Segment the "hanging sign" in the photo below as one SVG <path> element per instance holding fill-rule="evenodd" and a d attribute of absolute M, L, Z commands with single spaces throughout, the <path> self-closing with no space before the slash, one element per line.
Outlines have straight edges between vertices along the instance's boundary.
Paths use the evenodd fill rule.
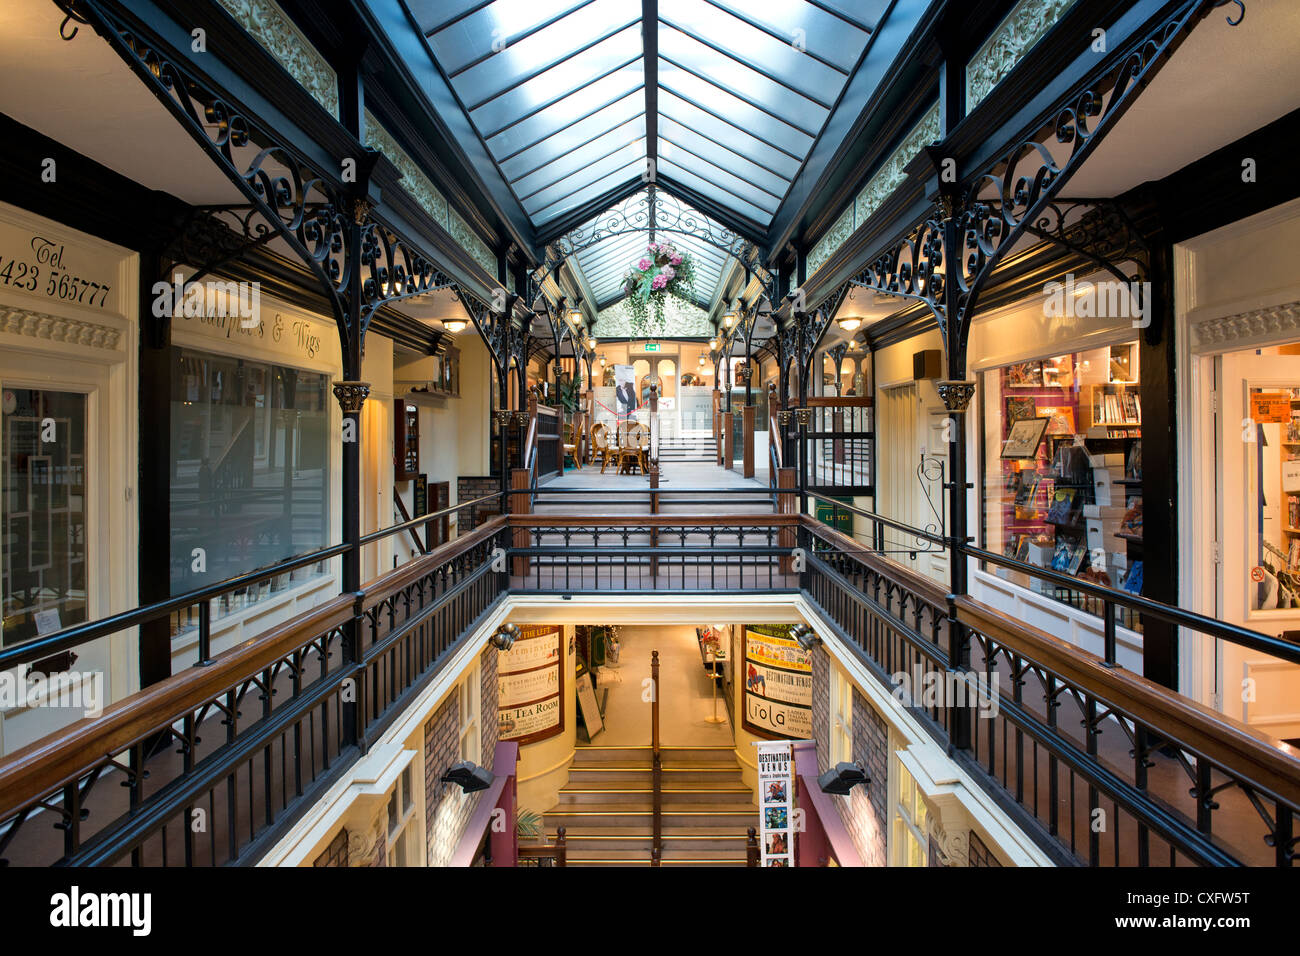
<path fill-rule="evenodd" d="M 1256 423 L 1288 423 L 1291 419 L 1291 396 L 1286 392 L 1267 393 L 1263 392 L 1253 392 L 1250 396 L 1250 417 Z"/>
<path fill-rule="evenodd" d="M 745 634 L 744 728 L 762 736 L 774 736 L 811 739 L 812 675 L 811 655 L 792 639 L 747 628 Z"/>
<path fill-rule="evenodd" d="M 560 626 L 525 625 L 520 628 L 521 634 L 509 651 L 500 652 L 498 658 L 498 717 L 499 739 L 528 743 L 554 736 L 563 731 L 563 634 Z"/>
<path fill-rule="evenodd" d="M 793 761 L 792 740 L 754 742 L 757 749 L 757 778 L 760 801 L 760 865 L 764 867 L 793 867 L 794 851 Z"/>

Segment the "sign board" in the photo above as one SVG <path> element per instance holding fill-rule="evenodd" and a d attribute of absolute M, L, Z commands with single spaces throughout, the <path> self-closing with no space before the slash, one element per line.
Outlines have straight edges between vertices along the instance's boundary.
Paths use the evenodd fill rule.
<path fill-rule="evenodd" d="M 577 701 L 585 728 L 586 727 L 589 739 L 593 738 L 603 730 L 603 721 L 595 696 L 591 673 L 587 672 L 579 677 L 577 683 Z"/>
<path fill-rule="evenodd" d="M 643 347 L 643 351 L 648 353 L 651 352 L 660 352 L 660 343 L 646 343 Z"/>
<path fill-rule="evenodd" d="M 1289 393 L 1285 392 L 1266 393 L 1262 392 L 1252 392 L 1250 396 L 1250 416 L 1256 424 L 1269 423 L 1288 423 L 1291 419 L 1291 399 Z"/>
<path fill-rule="evenodd" d="M 760 865 L 764 867 L 792 867 L 794 859 L 793 753 L 791 740 L 754 742 L 757 749 L 757 774 L 760 815 Z"/>
<path fill-rule="evenodd" d="M 744 728 L 752 733 L 767 737 L 776 736 L 803 739 L 811 739 L 812 677 L 811 654 L 803 649 L 792 639 L 747 628 L 745 634 Z"/>
<path fill-rule="evenodd" d="M 499 739 L 529 743 L 555 736 L 563 730 L 563 673 L 565 661 L 562 627 L 556 626 L 523 625 L 518 639 L 510 650 L 500 652 L 498 658 L 498 717 Z"/>
<path fill-rule="evenodd" d="M 428 501 L 427 474 L 420 474 L 415 478 L 412 518 L 429 514 Z"/>
<path fill-rule="evenodd" d="M 853 513 L 846 510 L 835 508 L 829 501 L 816 500 L 815 515 L 818 520 L 849 536 L 853 535 Z M 852 506 L 854 500 L 850 497 L 836 497 L 831 500 Z"/>
<path fill-rule="evenodd" d="M 1300 492 L 1300 460 L 1282 461 L 1282 488 L 1283 492 Z"/>

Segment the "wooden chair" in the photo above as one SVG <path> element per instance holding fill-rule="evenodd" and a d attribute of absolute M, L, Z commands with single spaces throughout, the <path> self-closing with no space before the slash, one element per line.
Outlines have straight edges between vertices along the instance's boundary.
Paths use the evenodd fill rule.
<path fill-rule="evenodd" d="M 641 423 L 631 422 L 626 433 L 626 440 L 619 452 L 619 471 L 621 472 L 633 465 L 639 466 L 642 474 L 648 474 L 648 463 L 647 454 L 650 443 L 650 433 L 648 427 Z"/>
<path fill-rule="evenodd" d="M 566 424 L 563 429 L 564 435 L 562 443 L 562 450 L 564 457 L 572 459 L 575 470 L 581 470 L 580 456 L 575 435 L 575 426 L 572 424 Z"/>
<path fill-rule="evenodd" d="M 594 455 L 593 465 L 597 459 L 601 464 L 601 473 L 603 474 L 607 465 L 614 457 L 614 450 L 609 444 L 606 426 L 602 423 L 592 427 L 592 439 Z"/>

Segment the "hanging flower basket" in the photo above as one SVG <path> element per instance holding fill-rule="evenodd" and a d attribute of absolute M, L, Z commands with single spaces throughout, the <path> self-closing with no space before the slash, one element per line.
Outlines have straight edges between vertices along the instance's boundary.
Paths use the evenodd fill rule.
<path fill-rule="evenodd" d="M 676 249 L 671 242 L 651 243 L 647 245 L 646 254 L 630 269 L 623 282 L 630 325 L 634 332 L 644 335 L 663 331 L 665 301 L 669 296 L 685 304 L 691 303 L 694 295 L 694 266 L 690 255 Z"/>

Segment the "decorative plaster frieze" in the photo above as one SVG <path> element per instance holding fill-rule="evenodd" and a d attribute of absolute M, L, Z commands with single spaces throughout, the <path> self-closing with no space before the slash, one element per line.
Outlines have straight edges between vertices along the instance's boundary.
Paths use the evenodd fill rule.
<path fill-rule="evenodd" d="M 1209 347 L 1284 333 L 1300 333 L 1300 300 L 1288 303 L 1203 321 L 1193 324 L 1192 331 L 1198 345 Z"/>
<path fill-rule="evenodd" d="M 477 234 L 409 155 L 367 110 L 365 138 L 366 145 L 384 154 L 402 174 L 401 186 L 433 219 L 446 229 L 459 246 L 463 249 L 491 276 L 497 276 L 497 260 L 489 245 Z"/>
<path fill-rule="evenodd" d="M 112 351 L 118 350 L 121 334 L 120 330 L 111 326 L 14 308 L 0 309 L 0 332 L 19 335 L 54 342 L 66 343 Z"/>
<path fill-rule="evenodd" d="M 866 223 L 869 218 L 880 206 L 906 179 L 905 168 L 915 158 L 922 148 L 938 140 L 940 136 L 940 120 L 939 107 L 937 102 L 922 118 L 889 157 L 859 194 L 855 202 L 855 229 Z"/>
<path fill-rule="evenodd" d="M 402 175 L 401 186 L 432 218 L 450 232 L 448 201 L 397 142 L 367 110 L 365 117 L 365 142 L 367 146 L 380 152 L 390 160 Z"/>
<path fill-rule="evenodd" d="M 812 274 L 826 262 L 854 231 L 866 223 L 870 217 L 906 179 L 905 168 L 925 146 L 936 141 L 940 133 L 938 104 L 936 103 L 921 119 L 877 170 L 853 202 L 821 238 L 808 255 L 807 273 Z"/>
<path fill-rule="evenodd" d="M 327 62 L 298 29 L 291 19 L 271 0 L 218 0 L 221 4 L 240 25 L 281 64 L 292 77 L 336 119 L 339 115 L 339 101 L 337 75 Z"/>
<path fill-rule="evenodd" d="M 966 71 L 965 109 L 968 113 L 992 91 L 1072 4 L 1075 0 L 1023 0 L 1004 19 L 969 61 Z"/>
<path fill-rule="evenodd" d="M 654 338 L 691 337 L 707 337 L 715 334 L 715 329 L 708 321 L 708 316 L 705 310 L 669 298 L 665 303 L 664 320 L 664 330 L 656 334 Z M 636 332 L 631 327 L 624 300 L 599 311 L 592 326 L 591 334 L 598 339 L 619 338 L 645 338 L 644 334 Z"/>
<path fill-rule="evenodd" d="M 449 217 L 448 230 L 459 245 L 469 253 L 488 274 L 495 277 L 497 273 L 497 260 L 491 249 L 454 209 L 449 209 Z"/>

